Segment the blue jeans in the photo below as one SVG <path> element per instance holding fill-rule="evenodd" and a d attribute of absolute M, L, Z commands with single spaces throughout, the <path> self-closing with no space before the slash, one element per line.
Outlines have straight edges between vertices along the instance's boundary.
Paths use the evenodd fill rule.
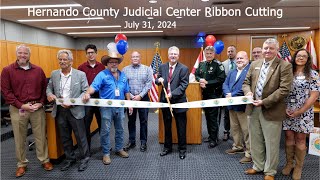
<path fill-rule="evenodd" d="M 124 109 L 123 107 L 119 108 L 115 107 L 102 107 L 100 108 L 101 116 L 101 123 L 100 138 L 102 149 L 103 154 L 105 155 L 109 155 L 110 153 L 110 132 L 112 119 L 114 121 L 115 133 L 115 152 L 119 151 L 123 149 L 124 140 L 123 136 L 124 136 L 123 122 L 125 117 L 124 113 Z"/>

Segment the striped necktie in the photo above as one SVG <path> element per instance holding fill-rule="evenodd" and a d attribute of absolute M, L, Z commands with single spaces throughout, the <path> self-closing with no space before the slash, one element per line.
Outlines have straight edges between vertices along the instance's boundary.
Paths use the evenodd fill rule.
<path fill-rule="evenodd" d="M 265 62 L 262 67 L 261 72 L 260 70 L 260 74 L 256 88 L 256 96 L 260 99 L 262 97 L 262 93 L 265 81 L 267 74 L 267 69 L 269 65 L 269 62 Z"/>
<path fill-rule="evenodd" d="M 232 61 L 230 61 L 231 65 L 230 71 L 236 68 L 234 67 L 236 66 L 234 60 Z"/>

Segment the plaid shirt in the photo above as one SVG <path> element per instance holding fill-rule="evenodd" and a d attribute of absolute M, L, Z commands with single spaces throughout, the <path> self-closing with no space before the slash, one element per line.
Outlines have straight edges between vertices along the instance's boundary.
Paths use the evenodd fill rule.
<path fill-rule="evenodd" d="M 130 94 L 131 98 L 136 95 L 140 95 L 142 99 L 147 94 L 152 85 L 152 78 L 153 72 L 151 68 L 147 66 L 140 64 L 136 66 L 130 65 L 124 67 L 122 71 L 125 73 L 128 79 L 129 83 L 130 90 Z"/>

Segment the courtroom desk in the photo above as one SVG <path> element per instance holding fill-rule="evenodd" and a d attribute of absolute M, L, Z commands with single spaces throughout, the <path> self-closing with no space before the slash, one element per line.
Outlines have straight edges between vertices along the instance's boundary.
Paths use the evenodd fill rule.
<path fill-rule="evenodd" d="M 61 143 L 59 131 L 57 123 L 51 114 L 51 110 L 46 110 L 47 135 L 48 145 L 48 150 L 49 158 L 54 161 L 56 160 L 59 161 L 59 159 L 63 158 L 64 153 L 62 143 Z M 95 116 L 92 122 L 90 129 L 92 133 L 96 131 L 98 127 L 96 120 Z M 74 145 L 78 144 L 76 142 L 76 137 L 75 139 L 74 133 L 72 133 L 73 143 Z"/>
<path fill-rule="evenodd" d="M 186 134 L 187 144 L 201 144 L 202 142 L 202 113 L 201 115 L 202 109 L 200 108 L 190 108 L 187 112 L 187 127 Z M 198 101 L 202 99 L 201 89 L 198 82 L 194 82 L 196 83 L 189 83 L 189 84 L 186 90 L 186 96 L 187 94 L 188 101 Z M 159 114 L 159 143 L 164 143 L 164 128 L 162 112 L 160 109 Z M 172 126 L 172 142 L 174 143 L 178 143 L 176 124 L 175 120 L 173 117 Z M 159 93 L 161 92 L 162 86 L 159 86 Z"/>

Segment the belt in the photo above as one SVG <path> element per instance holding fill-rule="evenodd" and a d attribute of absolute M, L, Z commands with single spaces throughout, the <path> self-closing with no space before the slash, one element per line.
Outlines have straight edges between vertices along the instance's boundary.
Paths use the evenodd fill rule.
<path fill-rule="evenodd" d="M 25 104 L 33 104 L 31 105 L 38 103 L 42 103 L 39 101 L 30 101 Z"/>

